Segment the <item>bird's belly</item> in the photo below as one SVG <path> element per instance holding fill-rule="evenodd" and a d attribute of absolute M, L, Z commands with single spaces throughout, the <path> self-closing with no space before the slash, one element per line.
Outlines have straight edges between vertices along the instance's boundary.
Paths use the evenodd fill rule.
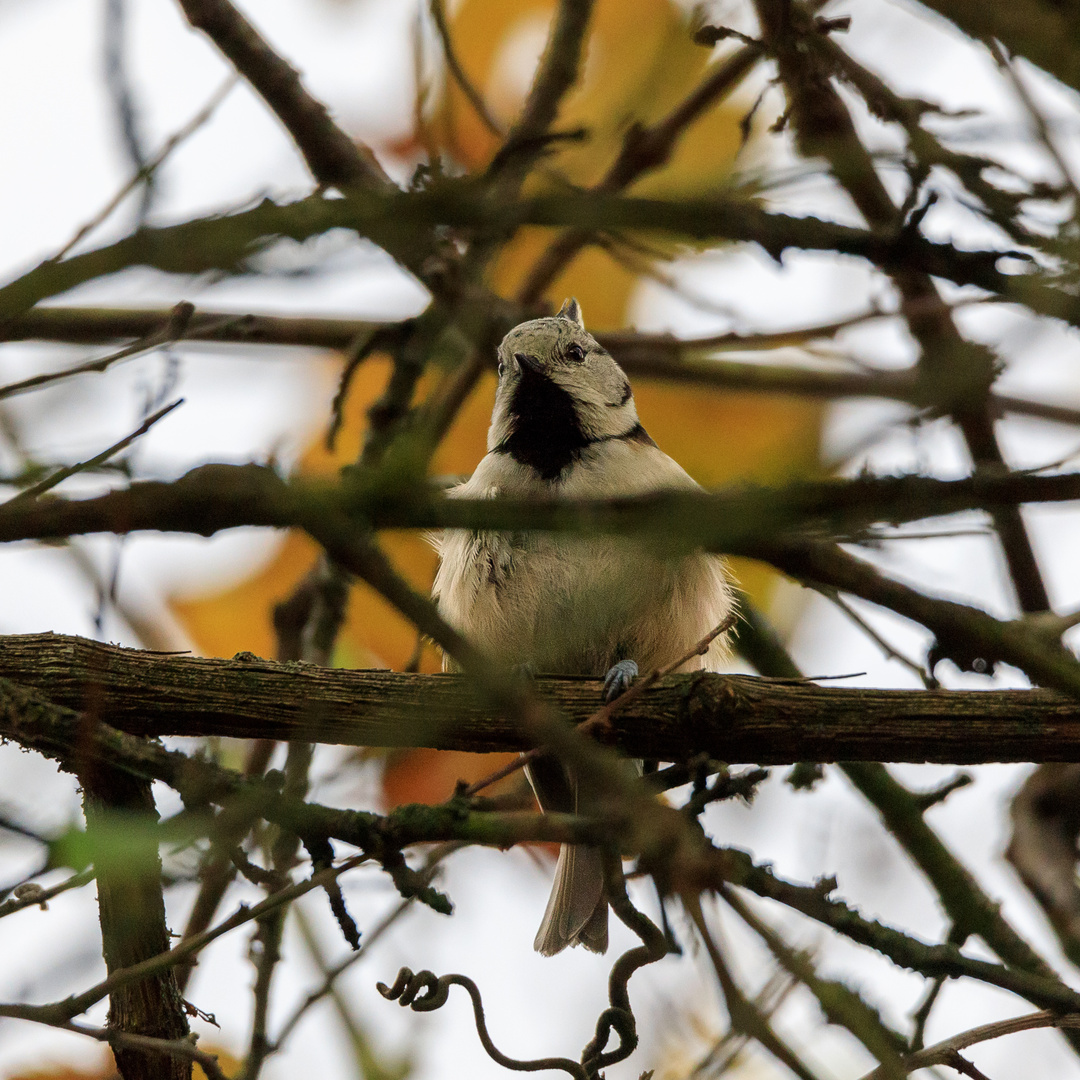
<path fill-rule="evenodd" d="M 669 663 L 687 651 L 727 613 L 728 600 L 722 574 L 708 564 L 711 557 L 697 554 L 676 560 L 666 559 L 640 542 L 619 538 L 573 538 L 543 535 L 514 536 L 501 533 L 455 533 L 446 537 L 437 589 L 441 612 L 483 651 L 509 664 L 529 663 L 539 672 L 600 675 L 620 659 L 633 659 L 644 669 Z"/>

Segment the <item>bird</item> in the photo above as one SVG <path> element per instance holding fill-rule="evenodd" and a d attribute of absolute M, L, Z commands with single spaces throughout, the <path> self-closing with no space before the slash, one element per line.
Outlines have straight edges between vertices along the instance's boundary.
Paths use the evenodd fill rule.
<path fill-rule="evenodd" d="M 680 549 L 643 538 L 458 529 L 445 531 L 436 541 L 440 558 L 432 593 L 441 615 L 486 655 L 527 672 L 602 677 L 608 702 L 628 688 L 639 672 L 672 664 L 731 616 L 734 602 L 731 579 L 724 559 L 711 553 Z M 469 479 L 447 492 L 453 498 L 609 498 L 700 486 L 648 436 L 639 418 L 629 380 L 612 356 L 586 330 L 579 303 L 571 297 L 555 315 L 525 321 L 509 331 L 498 348 L 498 383 L 485 454 Z M 603 954 L 608 944 L 608 913 L 602 851 L 587 845 L 561 846 L 552 892 L 533 947 L 548 957 L 573 944 Z M 526 769 L 542 811 L 587 813 L 598 801 L 552 755 L 540 755 Z M 680 670 L 716 670 L 727 657 L 728 643 L 720 634 L 704 653 L 686 662 Z"/>

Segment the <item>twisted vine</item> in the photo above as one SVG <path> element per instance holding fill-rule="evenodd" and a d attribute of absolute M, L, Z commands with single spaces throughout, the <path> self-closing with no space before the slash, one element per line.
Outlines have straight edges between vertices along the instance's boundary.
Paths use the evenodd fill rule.
<path fill-rule="evenodd" d="M 404 966 L 399 972 L 392 986 L 379 982 L 376 987 L 379 993 L 388 1000 L 397 1000 L 402 1007 L 410 1007 L 417 1012 L 434 1011 L 446 1003 L 451 985 L 461 985 L 471 997 L 478 1036 L 486 1053 L 497 1063 L 508 1070 L 527 1072 L 558 1070 L 567 1072 L 577 1080 L 591 1080 L 591 1074 L 581 1065 L 567 1058 L 551 1057 L 528 1060 L 515 1059 L 501 1052 L 495 1045 L 488 1031 L 480 992 L 475 982 L 466 976 L 452 973 L 438 977 L 428 969 L 415 972 Z"/>
<path fill-rule="evenodd" d="M 529 1072 L 551 1070 L 564 1071 L 579 1080 L 596 1080 L 602 1069 L 628 1058 L 638 1046 L 636 1019 L 630 1006 L 628 980 L 639 968 L 662 959 L 668 952 L 667 940 L 660 929 L 632 905 L 627 894 L 621 860 L 613 849 L 605 852 L 605 869 L 608 900 L 617 917 L 641 939 L 642 943 L 621 955 L 612 967 L 609 979 L 609 1005 L 598 1017 L 594 1037 L 583 1050 L 580 1064 L 564 1057 L 550 1057 L 528 1060 L 513 1059 L 497 1049 L 489 1034 L 479 988 L 473 980 L 461 974 L 434 975 L 429 969 L 415 972 L 406 967 L 401 968 L 393 984 L 377 983 L 376 988 L 382 996 L 416 1012 L 432 1012 L 446 1003 L 451 985 L 460 985 L 467 991 L 472 1001 L 478 1036 L 487 1054 L 499 1065 L 513 1071 Z M 604 1052 L 613 1031 L 620 1042 L 612 1051 Z"/>

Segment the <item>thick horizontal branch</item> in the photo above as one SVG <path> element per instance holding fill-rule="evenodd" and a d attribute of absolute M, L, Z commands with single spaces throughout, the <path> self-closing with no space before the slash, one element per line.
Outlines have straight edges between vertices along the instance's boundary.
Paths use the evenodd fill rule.
<path fill-rule="evenodd" d="M 489 714 L 463 677 L 412 675 L 370 670 L 341 670 L 255 659 L 202 659 L 129 650 L 78 638 L 46 634 L 0 638 L 0 676 L 33 689 L 58 705 L 89 712 L 119 729 L 141 735 L 254 737 L 372 746 L 416 746 L 478 752 L 522 750 L 528 746 L 519 725 Z M 615 717 L 614 742 L 630 756 L 684 761 L 702 752 L 717 760 L 786 763 L 802 760 L 930 761 L 969 764 L 985 762 L 1080 760 L 1080 704 L 1045 690 L 980 692 L 855 689 L 733 675 L 689 675 L 664 678 Z M 537 688 L 574 722 L 586 719 L 601 703 L 601 682 L 582 678 L 540 678 Z"/>

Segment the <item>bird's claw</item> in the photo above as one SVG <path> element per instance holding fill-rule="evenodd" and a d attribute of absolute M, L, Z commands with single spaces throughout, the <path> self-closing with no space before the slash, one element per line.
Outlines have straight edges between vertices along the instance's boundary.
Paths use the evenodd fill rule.
<path fill-rule="evenodd" d="M 640 672 L 637 663 L 632 660 L 622 660 L 613 665 L 606 674 L 604 680 L 604 703 L 610 703 L 627 691 Z"/>
<path fill-rule="evenodd" d="M 530 685 L 535 681 L 537 674 L 537 670 L 535 664 L 530 661 L 527 661 L 522 663 L 514 665 L 511 670 L 516 678 L 522 682 Z"/>

